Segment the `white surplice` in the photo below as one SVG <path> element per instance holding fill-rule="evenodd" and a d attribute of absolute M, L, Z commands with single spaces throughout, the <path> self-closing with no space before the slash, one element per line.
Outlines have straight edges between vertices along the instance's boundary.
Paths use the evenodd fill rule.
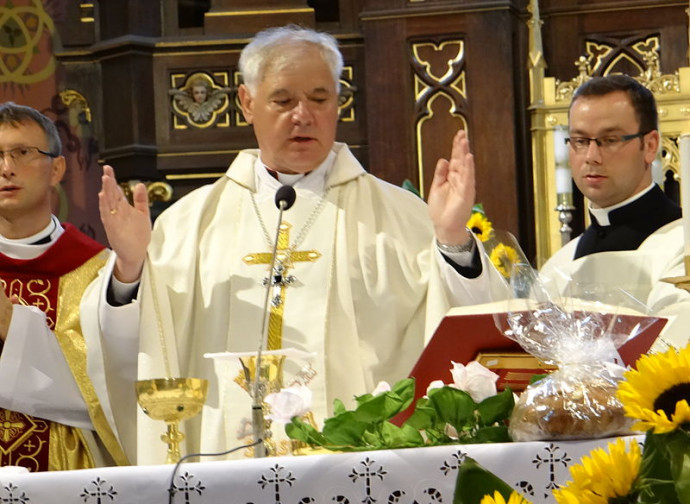
<path fill-rule="evenodd" d="M 679 219 L 662 227 L 652 234 L 635 250 L 596 253 L 573 259 L 579 238 L 574 239 L 556 252 L 540 270 L 540 277 L 548 284 L 553 283 L 557 292 L 570 295 L 589 285 L 608 288 L 608 292 L 625 292 L 644 305 L 651 315 L 669 317 L 669 321 L 653 347 L 652 351 L 664 351 L 670 346 L 681 348 L 687 344 L 690 334 L 687 329 L 690 322 L 690 293 L 661 280 L 667 278 L 684 276 L 683 228 Z"/>

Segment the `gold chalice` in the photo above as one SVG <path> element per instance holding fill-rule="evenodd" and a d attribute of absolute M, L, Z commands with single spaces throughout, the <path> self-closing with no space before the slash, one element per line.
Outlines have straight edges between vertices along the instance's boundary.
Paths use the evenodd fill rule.
<path fill-rule="evenodd" d="M 165 421 L 167 425 L 167 432 L 161 436 L 161 440 L 169 445 L 165 464 L 176 463 L 181 459 L 179 444 L 186 436 L 178 430 L 179 422 L 197 415 L 201 410 L 205 401 L 209 382 L 205 379 L 193 378 L 160 378 L 156 379 L 139 380 L 136 384 L 136 390 L 138 402 L 144 412 L 152 419 Z"/>

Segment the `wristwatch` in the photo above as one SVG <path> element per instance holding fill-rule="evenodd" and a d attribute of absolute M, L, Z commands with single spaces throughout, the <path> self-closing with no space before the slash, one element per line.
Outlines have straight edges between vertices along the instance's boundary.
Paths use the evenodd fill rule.
<path fill-rule="evenodd" d="M 453 254 L 473 251 L 475 243 L 473 238 L 471 237 L 466 243 L 458 245 L 449 245 L 440 243 L 437 239 L 436 243 L 439 249 L 442 253 Z"/>

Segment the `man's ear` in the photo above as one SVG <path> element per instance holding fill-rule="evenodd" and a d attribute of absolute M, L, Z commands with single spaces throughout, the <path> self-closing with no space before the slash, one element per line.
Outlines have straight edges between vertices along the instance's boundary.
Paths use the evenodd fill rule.
<path fill-rule="evenodd" d="M 51 186 L 57 186 L 63 178 L 66 168 L 66 161 L 64 156 L 57 156 L 52 160 L 51 177 Z"/>
<path fill-rule="evenodd" d="M 253 110 L 254 100 L 249 91 L 247 87 L 243 84 L 241 84 L 238 90 L 238 94 L 243 114 L 245 119 L 248 124 L 252 124 L 253 118 Z"/>
<path fill-rule="evenodd" d="M 645 151 L 645 163 L 650 164 L 655 160 L 659 147 L 660 139 L 658 131 L 654 130 L 653 131 L 644 136 L 644 143 L 643 147 Z"/>

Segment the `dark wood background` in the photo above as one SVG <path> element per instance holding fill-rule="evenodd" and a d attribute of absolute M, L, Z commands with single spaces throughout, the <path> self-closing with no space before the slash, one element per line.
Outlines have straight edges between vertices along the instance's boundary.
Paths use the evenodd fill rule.
<path fill-rule="evenodd" d="M 115 166 L 120 179 L 164 180 L 173 186 L 175 199 L 222 174 L 239 149 L 256 146 L 251 130 L 233 107 L 212 126 L 177 128 L 181 120 L 173 111 L 173 77 L 205 72 L 218 84 L 225 78 L 231 88 L 236 85 L 238 54 L 254 32 L 266 26 L 296 22 L 335 34 L 351 73 L 345 79 L 354 92 L 349 120 L 341 122 L 337 140 L 349 143 L 367 170 L 397 185 L 407 179 L 425 192 L 431 180 L 436 159 L 449 155 L 451 137 L 460 126 L 468 128 L 477 162 L 477 196 L 496 227 L 514 232 L 530 258 L 535 247 L 530 131 L 528 0 L 145 0 L 100 0 L 89 4 L 65 1 L 65 10 L 55 22 L 59 38 L 54 50 L 59 63 L 59 87 L 82 93 L 92 113 L 91 127 L 99 160 Z M 574 64 L 588 42 L 605 42 L 623 51 L 651 35 L 659 36 L 661 71 L 671 73 L 688 63 L 688 2 L 668 0 L 541 0 L 539 6 L 547 75 L 566 81 L 578 74 Z M 446 70 L 459 78 L 451 82 L 438 79 Z M 447 63 L 462 46 L 462 53 L 453 66 Z M 422 80 L 431 88 L 428 95 L 419 92 Z"/>

